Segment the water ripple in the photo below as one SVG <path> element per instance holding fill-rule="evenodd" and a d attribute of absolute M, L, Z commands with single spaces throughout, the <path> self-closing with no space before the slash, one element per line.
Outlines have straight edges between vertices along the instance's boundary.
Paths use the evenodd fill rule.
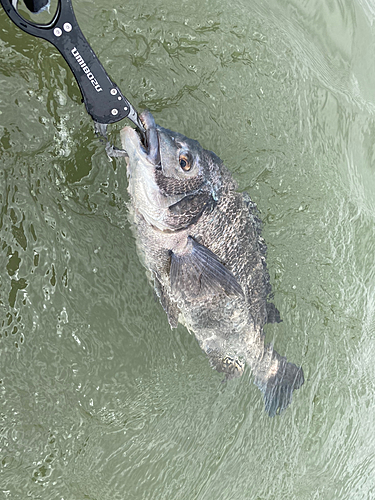
<path fill-rule="evenodd" d="M 166 316 L 154 297 L 136 253 L 134 240 L 128 223 L 125 165 L 121 160 L 108 161 L 82 105 L 77 85 L 53 47 L 14 29 L 0 11 L 0 83 L 0 157 L 0 309 L 1 489 L 7 498 L 195 499 L 232 498 L 348 499 L 373 497 L 375 443 L 373 438 L 374 346 L 374 156 L 373 27 L 370 4 L 362 0 L 346 5 L 340 0 L 329 3 L 282 1 L 225 4 L 221 2 L 139 3 L 124 6 L 111 0 L 105 4 L 77 2 L 76 14 L 95 51 L 128 98 L 140 108 L 149 107 L 160 124 L 185 133 L 220 155 L 238 180 L 240 187 L 249 191 L 261 210 L 275 300 L 284 322 L 267 327 L 267 337 L 279 351 L 304 365 L 306 381 L 286 413 L 270 420 L 248 371 L 242 379 L 223 385 L 220 375 L 212 371 L 194 338 L 182 326 L 171 332 Z M 117 143 L 120 124 L 111 127 L 111 140 Z"/>

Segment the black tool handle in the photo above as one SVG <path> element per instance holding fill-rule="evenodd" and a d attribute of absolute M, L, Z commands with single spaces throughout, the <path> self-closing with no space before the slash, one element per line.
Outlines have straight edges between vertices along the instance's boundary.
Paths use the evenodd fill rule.
<path fill-rule="evenodd" d="M 12 4 L 12 0 L 0 0 L 5 11 L 13 22 L 24 31 L 30 34 L 47 40 L 57 48 L 64 58 L 74 75 L 80 88 L 87 111 L 96 122 L 104 124 L 114 123 L 127 117 L 143 131 L 143 127 L 134 108 L 123 95 L 118 87 L 109 77 L 84 36 L 77 22 L 70 0 L 59 0 L 58 9 L 52 21 L 47 25 L 38 25 L 28 21 L 20 16 Z"/>

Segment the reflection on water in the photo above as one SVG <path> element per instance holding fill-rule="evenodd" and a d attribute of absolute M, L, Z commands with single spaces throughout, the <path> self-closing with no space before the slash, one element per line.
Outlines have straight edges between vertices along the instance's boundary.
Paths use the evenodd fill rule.
<path fill-rule="evenodd" d="M 197 139 L 220 156 L 261 209 L 276 304 L 284 322 L 268 326 L 267 335 L 278 351 L 304 366 L 306 382 L 282 417 L 269 419 L 249 374 L 224 386 L 184 327 L 171 331 L 164 313 L 154 298 L 137 257 L 128 221 L 125 166 L 123 160 L 108 161 L 82 105 L 74 78 L 52 46 L 18 31 L 0 11 L 0 156 L 0 301 L 1 487 L 4 498 L 177 499 L 371 498 L 375 494 L 373 482 L 375 446 L 372 404 L 374 389 L 373 339 L 374 325 L 374 118 L 373 9 L 370 2 L 276 1 L 229 4 L 215 0 L 177 4 L 166 1 L 130 4 L 74 2 L 80 25 L 109 73 L 139 110 L 148 106 L 160 124 Z M 117 143 L 120 124 L 111 127 L 111 140 Z"/>

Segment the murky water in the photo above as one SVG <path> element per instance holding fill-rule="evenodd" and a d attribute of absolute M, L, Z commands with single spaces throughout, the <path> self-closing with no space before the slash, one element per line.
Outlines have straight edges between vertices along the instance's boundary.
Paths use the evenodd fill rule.
<path fill-rule="evenodd" d="M 195 138 L 222 157 L 244 190 L 248 190 L 262 212 L 271 278 L 283 323 L 268 327 L 267 335 L 278 351 L 304 366 L 306 381 L 283 416 L 271 420 L 264 411 L 262 399 L 249 374 L 224 386 L 195 341 L 182 326 L 172 332 L 139 264 L 127 219 L 125 162 L 108 160 L 85 111 L 75 81 L 57 52 L 47 43 L 20 32 L 0 11 L 0 380 L 0 499 L 166 499 L 170 500 L 371 499 L 375 497 L 374 335 L 375 331 L 375 118 L 375 5 L 371 0 L 195 1 L 75 1 L 74 6 L 81 27 L 111 76 L 138 109 L 149 107 L 160 124 Z M 111 127 L 111 140 L 117 143 L 120 124 Z"/>

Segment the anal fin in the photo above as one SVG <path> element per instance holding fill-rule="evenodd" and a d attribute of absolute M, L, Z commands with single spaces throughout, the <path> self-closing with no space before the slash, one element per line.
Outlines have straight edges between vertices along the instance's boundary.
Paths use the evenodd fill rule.
<path fill-rule="evenodd" d="M 269 375 L 266 379 L 262 377 L 256 377 L 254 382 L 263 392 L 265 408 L 271 418 L 279 414 L 289 406 L 292 400 L 293 391 L 298 389 L 304 384 L 304 375 L 302 367 L 298 366 L 293 363 L 287 361 L 285 357 L 281 356 L 275 351 L 273 351 L 273 358 L 278 360 L 278 367 L 276 372 Z"/>

